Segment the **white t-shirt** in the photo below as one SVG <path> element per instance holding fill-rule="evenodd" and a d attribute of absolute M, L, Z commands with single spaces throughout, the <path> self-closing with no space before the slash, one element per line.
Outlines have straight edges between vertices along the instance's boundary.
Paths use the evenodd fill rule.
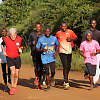
<path fill-rule="evenodd" d="M 7 63 L 6 56 L 3 56 L 3 53 L 1 48 L 1 44 L 3 40 L 2 41 L 2 36 L 0 39 L 0 63 Z M 4 50 L 6 51 L 6 46 L 4 46 Z"/>

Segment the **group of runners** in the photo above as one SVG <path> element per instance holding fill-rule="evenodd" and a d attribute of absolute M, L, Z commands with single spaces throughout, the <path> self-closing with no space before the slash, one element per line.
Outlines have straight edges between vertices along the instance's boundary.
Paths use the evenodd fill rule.
<path fill-rule="evenodd" d="M 37 88 L 40 89 L 42 88 L 40 84 L 42 75 L 44 74 L 44 78 L 43 82 L 45 82 L 46 80 L 47 87 L 45 91 L 49 91 L 50 90 L 50 86 L 55 86 L 55 78 L 54 80 L 55 72 L 55 61 L 57 54 L 58 51 L 60 56 L 63 67 L 64 85 L 64 89 L 69 89 L 70 87 L 68 79 L 68 76 L 71 66 L 72 53 L 73 41 L 76 41 L 77 39 L 77 35 L 72 30 L 68 29 L 67 28 L 67 24 L 66 22 L 62 22 L 60 28 L 61 28 L 61 30 L 57 32 L 55 36 L 52 36 L 51 33 L 51 29 L 49 26 L 45 27 L 45 33 L 44 33 L 41 31 L 42 27 L 40 23 L 36 23 L 36 31 L 29 34 L 29 37 L 27 42 L 28 44 L 31 48 L 31 53 L 34 66 L 35 70 L 35 77 L 34 84 L 37 85 Z M 7 83 L 6 70 L 6 62 L 8 66 L 8 82 L 11 83 L 11 88 L 9 93 L 12 94 L 18 93 L 17 88 L 16 88 L 18 80 L 19 72 L 21 65 L 20 53 L 22 52 L 23 48 L 22 38 L 21 37 L 17 35 L 17 31 L 15 28 L 11 28 L 8 33 L 8 38 L 7 35 L 7 31 L 4 27 L 1 32 L 2 36 L 0 41 L 1 43 L 0 56 L 1 60 L 1 64 L 3 73 L 3 77 L 5 85 L 5 87 L 4 91 L 8 91 Z M 80 46 L 79 51 L 80 55 L 84 57 L 84 63 L 86 64 L 86 68 L 87 68 L 84 75 L 85 78 L 89 78 L 90 82 L 90 85 L 89 90 L 91 90 L 95 87 L 97 87 L 97 85 L 96 83 L 98 79 L 99 78 L 99 74 L 97 74 L 96 69 L 98 68 L 99 70 L 99 64 L 97 64 L 98 61 L 97 56 L 100 51 L 100 45 L 99 47 L 100 39 L 100 31 L 96 30 L 96 20 L 91 20 L 90 23 L 91 26 L 89 30 L 88 30 L 84 33 L 82 38 L 82 42 Z M 50 65 L 51 72 L 51 76 L 49 76 L 49 67 Z M 45 81 L 45 77 L 46 75 L 46 79 Z M 94 75 L 94 79 L 93 81 L 93 77 Z M 82 52 L 83 50 L 84 52 L 84 53 Z"/>

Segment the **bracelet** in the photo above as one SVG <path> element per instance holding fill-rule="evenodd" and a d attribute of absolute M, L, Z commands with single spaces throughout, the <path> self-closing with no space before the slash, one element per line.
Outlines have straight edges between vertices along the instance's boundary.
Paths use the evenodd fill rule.
<path fill-rule="evenodd" d="M 73 37 L 72 40 L 73 42 Z"/>

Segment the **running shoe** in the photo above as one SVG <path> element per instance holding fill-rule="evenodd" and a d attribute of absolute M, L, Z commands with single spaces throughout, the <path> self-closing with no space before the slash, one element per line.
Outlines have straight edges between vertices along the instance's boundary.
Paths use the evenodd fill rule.
<path fill-rule="evenodd" d="M 87 79 L 88 79 L 88 75 L 84 74 L 84 78 Z"/>
<path fill-rule="evenodd" d="M 42 89 L 42 88 L 39 83 L 37 86 L 38 89 Z"/>
<path fill-rule="evenodd" d="M 4 91 L 7 92 L 9 91 L 8 86 L 5 86 Z"/>
<path fill-rule="evenodd" d="M 46 85 L 45 81 L 43 81 L 43 85 Z"/>
<path fill-rule="evenodd" d="M 63 83 L 63 86 L 65 86 L 65 80 Z"/>
<path fill-rule="evenodd" d="M 47 87 L 45 91 L 50 91 L 50 85 L 47 85 Z"/>
<path fill-rule="evenodd" d="M 35 78 L 34 84 L 37 85 L 38 85 L 38 78 Z"/>
<path fill-rule="evenodd" d="M 98 87 L 98 85 L 96 84 L 94 84 L 94 88 Z"/>
<path fill-rule="evenodd" d="M 18 93 L 17 88 L 14 89 L 14 90 L 15 95 L 16 94 Z"/>
<path fill-rule="evenodd" d="M 10 95 L 14 94 L 14 87 L 11 87 L 10 91 Z"/>
<path fill-rule="evenodd" d="M 69 83 L 65 83 L 65 88 L 64 89 L 66 90 L 70 88 Z"/>
<path fill-rule="evenodd" d="M 51 81 L 50 84 L 51 86 L 55 86 L 55 82 L 54 77 L 51 77 Z"/>
<path fill-rule="evenodd" d="M 90 85 L 89 90 L 92 90 L 93 89 L 93 85 Z"/>

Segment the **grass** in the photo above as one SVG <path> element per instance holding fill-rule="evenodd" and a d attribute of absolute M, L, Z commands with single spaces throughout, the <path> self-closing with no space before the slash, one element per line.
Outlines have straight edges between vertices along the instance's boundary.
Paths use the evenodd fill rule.
<path fill-rule="evenodd" d="M 83 57 L 79 55 L 81 54 L 78 53 L 78 51 L 73 51 L 72 58 L 71 67 L 71 71 L 73 71 L 84 72 L 84 71 L 86 67 L 85 66 Z M 32 58 L 31 55 L 31 51 L 29 50 L 26 52 L 25 50 L 24 53 L 21 54 L 22 65 L 23 64 L 30 64 L 28 65 L 33 66 Z M 59 56 L 57 53 L 56 64 L 56 69 L 60 70 L 63 69 L 61 61 Z"/>

